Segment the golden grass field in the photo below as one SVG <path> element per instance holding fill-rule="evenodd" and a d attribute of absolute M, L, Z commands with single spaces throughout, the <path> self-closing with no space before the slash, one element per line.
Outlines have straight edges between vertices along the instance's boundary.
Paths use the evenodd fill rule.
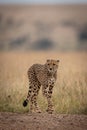
<path fill-rule="evenodd" d="M 47 61 L 45 60 L 50 58 L 54 59 L 59 59 L 60 61 L 58 73 L 58 79 L 54 88 L 53 95 L 53 100 L 55 108 L 56 113 L 69 113 L 76 114 L 74 113 L 83 114 L 87 114 L 87 53 L 68 53 L 48 52 L 31 52 L 27 53 L 23 52 L 0 52 L 0 111 L 22 112 L 26 112 L 29 110 L 29 106 L 25 108 L 23 108 L 22 103 L 23 101 L 26 97 L 28 89 L 28 84 L 27 71 L 30 66 L 35 63 L 41 63 L 43 64 Z M 45 111 L 47 104 L 46 100 L 42 95 L 41 90 L 38 97 L 38 102 L 43 112 L 44 111 Z"/>

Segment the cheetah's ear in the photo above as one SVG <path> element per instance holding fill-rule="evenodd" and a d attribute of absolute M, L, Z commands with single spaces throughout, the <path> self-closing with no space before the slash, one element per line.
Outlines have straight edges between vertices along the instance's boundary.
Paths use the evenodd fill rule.
<path fill-rule="evenodd" d="M 61 62 L 59 61 L 61 60 L 57 60 L 57 63 Z"/>
<path fill-rule="evenodd" d="M 51 59 L 47 59 L 47 62 L 51 61 L 49 60 Z"/>

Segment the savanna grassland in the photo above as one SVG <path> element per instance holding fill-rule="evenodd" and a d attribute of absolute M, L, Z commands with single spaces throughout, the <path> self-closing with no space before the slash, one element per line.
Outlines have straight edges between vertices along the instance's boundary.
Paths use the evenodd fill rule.
<path fill-rule="evenodd" d="M 59 59 L 60 61 L 58 72 L 58 79 L 54 88 L 53 95 L 53 100 L 55 108 L 55 112 L 57 113 L 76 114 L 87 114 L 87 53 L 67 53 L 47 52 L 31 52 L 27 53 L 21 52 L 20 53 L 16 52 L 5 52 L 7 53 L 1 52 L 0 55 L 0 111 L 20 112 L 25 112 L 29 111 L 29 106 L 25 108 L 23 108 L 22 103 L 23 101 L 26 97 L 28 89 L 28 84 L 27 71 L 30 66 L 35 63 L 41 63 L 43 64 L 47 61 L 45 60 L 50 58 Z M 44 112 L 47 106 L 47 104 L 46 100 L 42 95 L 41 89 L 38 98 L 38 102 L 43 112 Z"/>
<path fill-rule="evenodd" d="M 87 8 L 87 4 L 78 4 L 74 5 L 69 5 L 0 5 L 0 130 L 87 130 L 87 52 L 82 52 L 83 50 L 87 51 Z M 47 106 L 47 102 L 46 98 L 42 94 L 41 89 L 38 96 L 38 101 L 40 108 L 41 106 L 42 113 L 29 113 L 29 104 L 25 109 L 22 104 L 27 95 L 28 90 L 29 86 L 29 83 L 27 75 L 27 71 L 30 66 L 35 63 L 39 63 L 44 64 L 47 59 L 59 59 L 60 61 L 58 71 L 58 78 L 55 86 L 53 91 L 53 95 L 52 99 L 54 104 L 55 113 L 49 114 L 45 112 Z M 51 50 L 49 51 L 41 51 L 43 50 Z"/>

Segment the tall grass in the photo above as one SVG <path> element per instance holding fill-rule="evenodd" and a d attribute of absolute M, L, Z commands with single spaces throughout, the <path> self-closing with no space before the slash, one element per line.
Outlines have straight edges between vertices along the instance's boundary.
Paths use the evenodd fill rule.
<path fill-rule="evenodd" d="M 87 114 L 87 72 L 86 68 L 87 64 L 86 59 L 86 54 L 82 53 L 84 54 L 75 53 L 77 54 L 67 54 L 49 53 L 45 53 L 47 54 L 41 53 L 42 54 L 36 53 L 0 53 L 0 111 L 22 112 L 27 112 L 29 109 L 29 105 L 25 108 L 23 108 L 22 103 L 23 101 L 26 97 L 28 89 L 28 84 L 27 71 L 31 64 L 32 65 L 34 63 L 44 63 L 46 59 L 51 57 L 56 59 L 60 59 L 60 64 L 58 72 L 58 79 L 54 88 L 53 95 L 53 101 L 55 108 L 55 112 L 58 113 L 67 113 L 76 114 L 74 113 L 83 114 Z M 45 111 L 47 104 L 46 98 L 43 97 L 42 93 L 41 89 L 38 97 L 38 101 L 40 108 L 41 106 L 42 111 Z"/>

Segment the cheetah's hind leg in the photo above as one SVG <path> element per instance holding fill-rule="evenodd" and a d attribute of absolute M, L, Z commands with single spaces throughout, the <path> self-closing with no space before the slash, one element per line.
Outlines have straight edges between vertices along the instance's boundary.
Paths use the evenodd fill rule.
<path fill-rule="evenodd" d="M 33 90 L 33 94 L 31 98 L 31 99 L 34 105 L 34 109 L 36 113 L 41 113 L 40 107 L 38 105 L 37 100 L 38 94 L 41 86 L 37 81 L 36 86 L 35 84 Z"/>

